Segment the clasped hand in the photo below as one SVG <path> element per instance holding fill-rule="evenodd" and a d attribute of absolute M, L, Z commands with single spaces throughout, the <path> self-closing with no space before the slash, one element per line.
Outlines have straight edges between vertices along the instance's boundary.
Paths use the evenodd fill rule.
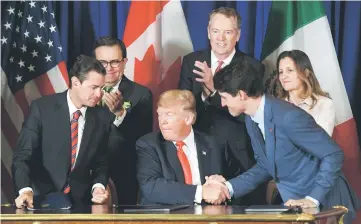
<path fill-rule="evenodd" d="M 204 200 L 208 203 L 218 205 L 224 202 L 228 199 L 228 200 L 232 198 L 231 197 L 228 189 L 224 182 L 226 181 L 224 177 L 220 175 L 213 175 L 211 176 L 206 176 L 206 182 L 202 187 L 202 192 L 203 200 Z"/>

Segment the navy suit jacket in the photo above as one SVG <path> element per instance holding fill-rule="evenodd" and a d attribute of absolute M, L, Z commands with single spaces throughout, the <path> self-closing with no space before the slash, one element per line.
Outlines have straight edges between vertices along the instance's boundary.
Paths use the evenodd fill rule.
<path fill-rule="evenodd" d="M 343 205 L 352 210 L 358 203 L 354 193 L 350 187 L 341 171 L 344 157 L 343 152 L 333 140 L 314 120 L 308 113 L 290 103 L 265 95 L 264 120 L 265 141 L 256 123 L 248 116 L 246 116 L 246 127 L 251 140 L 257 164 L 245 173 L 229 181 L 233 188 L 235 197 L 243 195 L 255 188 L 257 185 L 267 180 L 271 177 L 276 180 L 277 187 L 284 202 L 290 199 L 299 199 L 309 196 L 319 201 L 323 207 L 328 207 L 338 205 Z"/>
<path fill-rule="evenodd" d="M 142 137 L 136 142 L 137 160 L 137 177 L 140 187 L 140 204 L 194 204 L 194 200 L 196 191 L 196 185 L 188 185 L 184 183 L 184 175 L 178 158 L 176 152 L 176 148 L 173 142 L 165 140 L 160 132 L 153 132 Z M 220 174 L 228 178 L 237 176 L 242 171 L 243 173 L 245 168 L 241 166 L 237 159 L 233 159 L 232 155 L 224 144 L 217 144 L 213 138 L 204 134 L 194 130 L 194 135 L 197 151 L 200 175 L 202 184 L 205 182 L 205 176 L 209 176 L 213 174 Z"/>

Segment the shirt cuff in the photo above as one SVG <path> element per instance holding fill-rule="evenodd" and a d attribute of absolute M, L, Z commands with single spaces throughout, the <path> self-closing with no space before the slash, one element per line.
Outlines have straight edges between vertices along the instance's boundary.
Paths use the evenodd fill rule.
<path fill-rule="evenodd" d="M 94 188 L 99 187 L 103 189 L 104 191 L 105 189 L 104 185 L 100 183 L 95 183 L 97 184 L 94 184 L 92 188 L 92 193 L 94 189 Z"/>
<path fill-rule="evenodd" d="M 30 191 L 33 192 L 32 188 L 30 187 L 26 187 L 19 190 L 19 195 L 20 195 L 26 191 Z"/>
<path fill-rule="evenodd" d="M 318 208 L 320 204 L 319 201 L 309 196 L 307 196 L 304 198 L 310 200 L 315 203 Z"/>
<path fill-rule="evenodd" d="M 122 123 L 126 115 L 127 112 L 124 108 L 124 113 L 120 116 L 119 117 L 117 116 L 114 121 L 113 124 L 117 127 Z"/>
<path fill-rule="evenodd" d="M 197 185 L 195 196 L 194 202 L 200 204 L 201 204 L 202 200 L 202 185 Z"/>
<path fill-rule="evenodd" d="M 224 182 L 228 189 L 231 197 L 233 197 L 234 191 L 232 186 L 230 182 L 229 181 L 225 181 L 227 182 Z"/>

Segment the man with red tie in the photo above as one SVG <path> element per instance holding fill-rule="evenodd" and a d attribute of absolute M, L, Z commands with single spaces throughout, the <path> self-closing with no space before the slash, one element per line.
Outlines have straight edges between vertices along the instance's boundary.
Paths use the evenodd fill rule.
<path fill-rule="evenodd" d="M 246 130 L 243 114 L 237 117 L 231 116 L 226 107 L 222 107 L 220 97 L 218 93 L 214 88 L 213 79 L 214 74 L 230 63 L 234 63 L 246 61 L 254 65 L 259 73 L 263 74 L 264 70 L 264 66 L 254 58 L 239 51 L 236 47 L 241 35 L 241 17 L 235 9 L 226 7 L 220 7 L 212 11 L 209 16 L 209 22 L 207 30 L 211 48 L 206 50 L 193 52 L 185 56 L 182 63 L 179 85 L 179 89 L 186 89 L 192 91 L 195 96 L 197 103 L 197 121 L 194 126 L 194 129 L 205 133 L 215 137 L 219 142 L 227 141 L 231 150 L 240 162 L 248 169 L 252 167 L 255 163 L 249 137 Z M 253 194 L 246 196 L 254 204 L 265 204 L 265 187 L 260 187 Z"/>
<path fill-rule="evenodd" d="M 14 200 L 18 208 L 25 206 L 33 208 L 33 195 L 44 195 L 54 192 L 62 192 L 68 195 L 76 207 L 77 204 L 104 203 L 109 196 L 105 188 L 108 181 L 108 170 L 107 143 L 111 121 L 105 110 L 97 105 L 102 96 L 102 89 L 106 72 L 100 62 L 93 58 L 80 55 L 69 73 L 70 81 L 70 89 L 65 92 L 39 98 L 31 103 L 30 112 L 22 127 L 13 156 L 12 173 L 15 189 L 19 196 Z"/>
<path fill-rule="evenodd" d="M 157 109 L 160 131 L 151 133 L 142 137 L 136 142 L 137 160 L 137 179 L 140 186 L 140 204 L 188 204 L 201 203 L 205 200 L 210 201 L 214 201 L 218 198 L 224 199 L 229 198 L 225 186 L 205 185 L 206 177 L 215 174 L 223 174 L 228 178 L 240 173 L 243 168 L 233 156 L 223 141 L 220 145 L 211 137 L 197 131 L 193 130 L 192 126 L 196 118 L 196 111 L 195 99 L 192 93 L 187 90 L 170 90 L 163 93 L 160 97 L 157 105 Z"/>

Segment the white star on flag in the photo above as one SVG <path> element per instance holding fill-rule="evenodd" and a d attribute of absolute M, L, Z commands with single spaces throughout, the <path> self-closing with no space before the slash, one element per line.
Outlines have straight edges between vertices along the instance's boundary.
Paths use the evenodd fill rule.
<path fill-rule="evenodd" d="M 11 25 L 8 21 L 6 24 L 3 25 L 6 27 L 6 31 L 8 29 L 11 29 Z"/>
<path fill-rule="evenodd" d="M 29 24 L 29 22 L 32 22 L 32 19 L 33 17 L 29 15 L 27 18 Z"/>
<path fill-rule="evenodd" d="M 32 1 L 28 4 L 30 4 L 31 8 L 35 7 L 35 3 L 37 3 Z"/>
<path fill-rule="evenodd" d="M 50 56 L 47 54 L 46 58 L 45 56 L 46 62 L 52 61 L 51 60 L 51 56 Z"/>
<path fill-rule="evenodd" d="M 14 14 L 15 14 L 14 11 L 15 8 L 10 7 L 10 8 L 6 10 L 9 12 L 9 15 Z"/>
<path fill-rule="evenodd" d="M 13 48 L 17 48 L 15 47 L 17 46 L 15 40 L 13 43 Z"/>
<path fill-rule="evenodd" d="M 22 18 L 22 13 L 24 13 L 19 10 L 18 14 L 17 14 L 19 18 Z"/>
<path fill-rule="evenodd" d="M 23 53 L 27 51 L 27 47 L 23 44 L 24 45 L 20 48 L 23 52 Z"/>
<path fill-rule="evenodd" d="M 20 27 L 18 25 L 16 28 L 16 32 L 20 32 Z"/>
<path fill-rule="evenodd" d="M 7 37 L 6 39 L 3 35 L 3 38 L 1 40 L 2 44 L 7 43 Z"/>
<path fill-rule="evenodd" d="M 24 60 L 23 62 L 21 58 L 19 62 L 20 63 L 18 63 L 20 67 L 21 69 L 21 67 L 25 67 Z"/>
<path fill-rule="evenodd" d="M 56 29 L 55 25 L 54 27 L 52 24 L 50 28 L 49 28 L 51 32 L 56 32 L 55 28 Z"/>
<path fill-rule="evenodd" d="M 33 57 L 34 59 L 34 57 L 38 57 L 38 52 L 34 50 L 33 49 L 33 53 L 32 51 L 31 53 Z"/>
<path fill-rule="evenodd" d="M 39 24 L 39 28 L 44 27 L 45 27 L 44 24 L 46 23 L 41 20 L 40 21 L 38 24 Z"/>
<path fill-rule="evenodd" d="M 29 37 L 29 33 L 26 29 L 26 32 L 24 33 L 25 37 Z"/>
<path fill-rule="evenodd" d="M 31 63 L 28 68 L 30 73 L 30 71 L 35 71 L 35 65 L 34 67 Z"/>
<path fill-rule="evenodd" d="M 53 13 L 54 12 L 50 13 L 53 17 L 54 18 L 55 18 L 55 14 Z"/>
<path fill-rule="evenodd" d="M 9 58 L 10 63 L 13 63 L 14 61 L 14 57 L 10 57 L 10 60 Z"/>
<path fill-rule="evenodd" d="M 22 81 L 22 77 L 21 75 L 20 77 L 18 73 L 16 77 L 15 77 L 17 82 L 21 82 Z"/>
<path fill-rule="evenodd" d="M 41 38 L 38 34 L 37 37 L 33 38 L 36 40 L 36 43 L 41 42 L 43 41 L 41 41 L 42 37 Z"/>
<path fill-rule="evenodd" d="M 60 45 L 58 48 L 61 53 L 62 51 L 62 47 Z"/>
<path fill-rule="evenodd" d="M 49 46 L 50 47 L 48 48 L 53 47 L 53 41 L 49 40 L 49 42 L 47 43 Z"/>
<path fill-rule="evenodd" d="M 43 13 L 47 12 L 47 8 L 44 4 L 42 8 L 41 8 L 43 12 Z"/>

